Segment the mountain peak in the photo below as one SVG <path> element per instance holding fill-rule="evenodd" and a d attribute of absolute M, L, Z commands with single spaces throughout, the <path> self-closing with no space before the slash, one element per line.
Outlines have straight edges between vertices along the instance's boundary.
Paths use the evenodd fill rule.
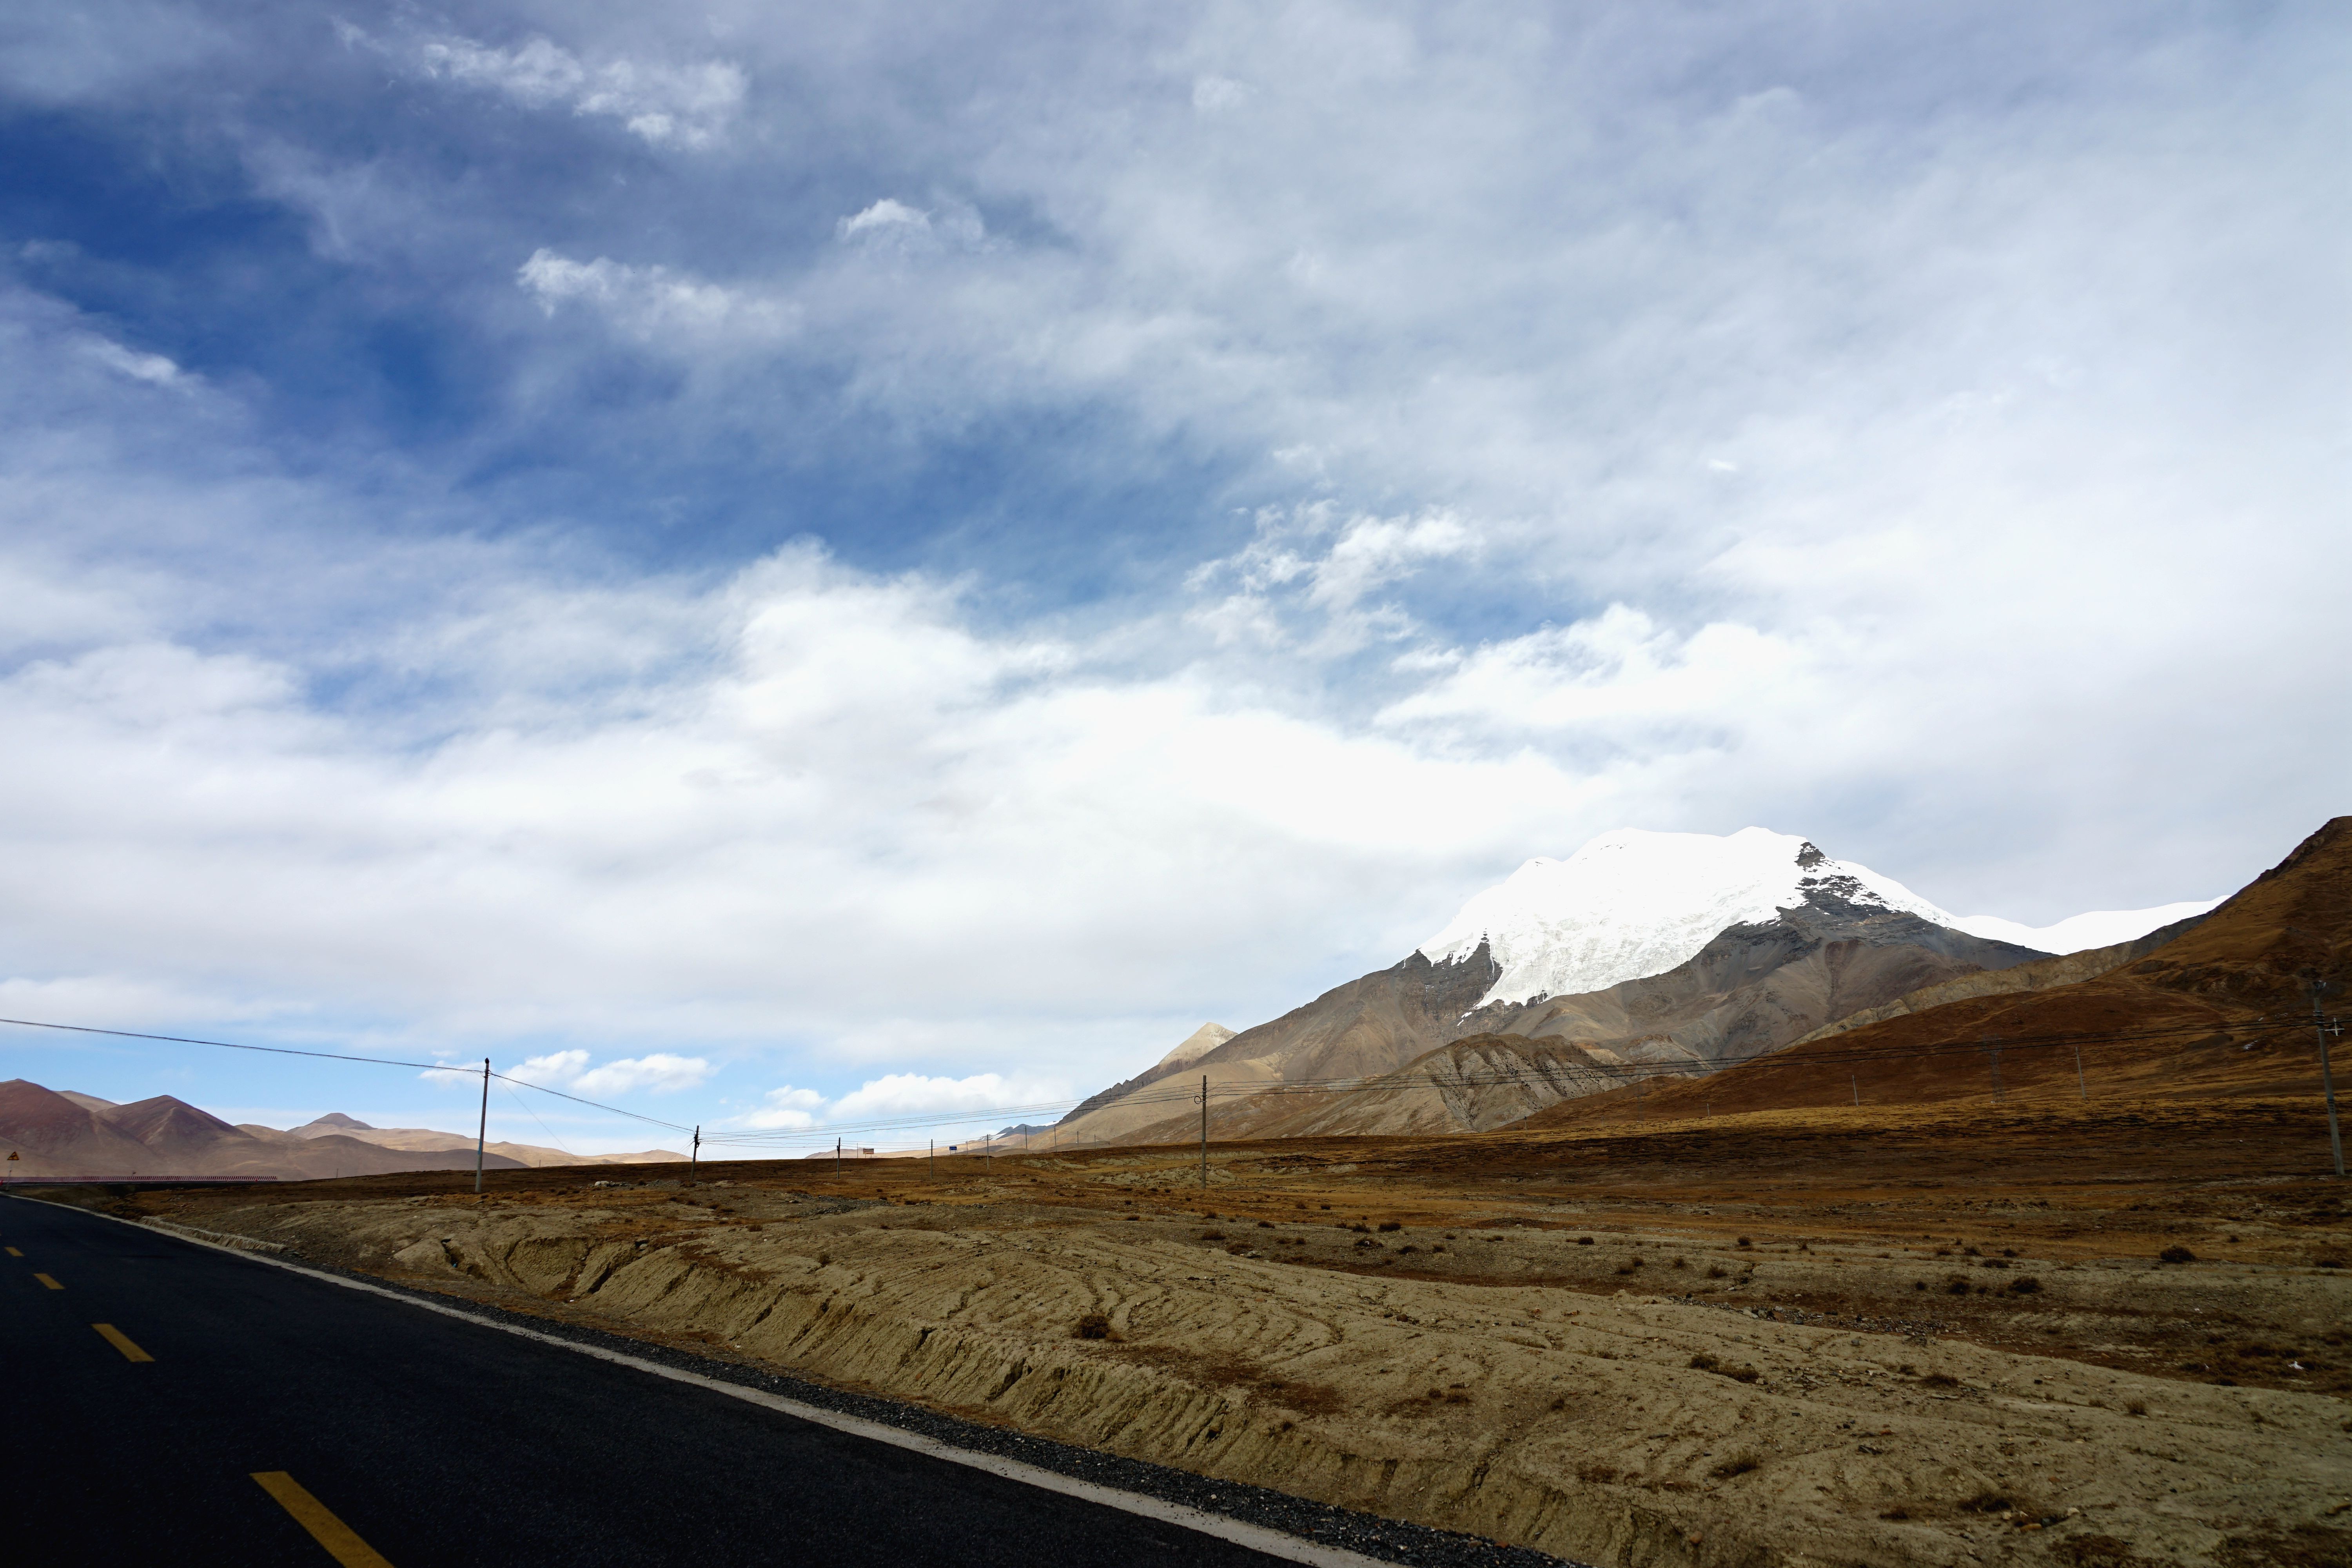
<path fill-rule="evenodd" d="M 1156 1065 L 1160 1068 L 1172 1068 L 1185 1066 L 1235 1037 L 1236 1031 L 1209 1021 L 1172 1049 Z"/>
<path fill-rule="evenodd" d="M 339 1112 L 321 1115 L 307 1125 L 310 1127 L 326 1127 L 368 1131 L 375 1131 L 371 1125 Z"/>
<path fill-rule="evenodd" d="M 1469 959 L 1484 939 L 1500 973 L 1480 1005 L 1591 992 L 1675 968 L 1729 926 L 1773 921 L 1780 910 L 1811 902 L 1833 902 L 1905 912 L 1949 927 L 1954 917 L 1867 868 L 1832 859 L 1807 839 L 1751 826 L 1728 836 L 1618 829 L 1600 835 L 1565 859 L 1531 858 L 1505 881 L 1473 897 L 1447 927 L 1418 950 L 1434 963 Z"/>

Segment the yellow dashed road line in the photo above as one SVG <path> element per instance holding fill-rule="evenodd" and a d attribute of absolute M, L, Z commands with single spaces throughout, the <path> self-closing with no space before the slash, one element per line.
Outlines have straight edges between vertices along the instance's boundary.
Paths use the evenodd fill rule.
<path fill-rule="evenodd" d="M 154 1358 L 111 1324 L 97 1323 L 91 1326 L 129 1361 L 134 1363 L 152 1363 Z"/>
<path fill-rule="evenodd" d="M 389 1563 L 286 1472 L 252 1472 L 252 1477 L 344 1568 L 391 1568 Z"/>
<path fill-rule="evenodd" d="M 47 1289 L 53 1290 L 60 1290 L 64 1288 L 60 1283 L 48 1274 L 42 1272 L 37 1272 L 34 1277 Z"/>
<path fill-rule="evenodd" d="M 21 1258 L 24 1255 L 19 1249 L 12 1246 L 5 1248 L 7 1255 L 12 1258 Z"/>

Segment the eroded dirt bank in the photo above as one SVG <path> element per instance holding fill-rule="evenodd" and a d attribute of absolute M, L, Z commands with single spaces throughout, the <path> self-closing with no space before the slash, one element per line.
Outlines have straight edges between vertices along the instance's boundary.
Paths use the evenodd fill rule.
<path fill-rule="evenodd" d="M 707 1165 L 694 1184 L 675 1168 L 562 1172 L 513 1173 L 479 1203 L 449 1177 L 390 1177 L 273 1190 L 89 1196 L 88 1201 L 273 1242 L 316 1259 L 779 1367 L 1079 1444 L 1602 1563 L 2330 1563 L 2352 1562 L 2352 1268 L 2339 1186 L 2306 1174 L 2299 1108 L 2169 1108 L 2024 1115 L 1956 1113 L 1893 1129 L 1857 1120 L 1754 1117 L 1664 1137 L 1631 1134 L 1320 1142 L 1213 1149 L 1209 1191 L 1186 1151 L 1129 1151 L 995 1163 Z"/>

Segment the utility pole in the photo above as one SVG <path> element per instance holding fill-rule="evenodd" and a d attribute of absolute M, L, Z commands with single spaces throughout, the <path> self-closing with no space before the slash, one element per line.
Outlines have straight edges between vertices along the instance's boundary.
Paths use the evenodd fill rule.
<path fill-rule="evenodd" d="M 929 1142 L 929 1172 L 930 1176 L 936 1178 L 936 1142 L 935 1138 Z"/>
<path fill-rule="evenodd" d="M 698 1168 L 699 1127 L 697 1123 L 693 1132 L 693 1140 L 690 1149 L 690 1180 L 694 1179 Z"/>
<path fill-rule="evenodd" d="M 837 1136 L 836 1142 L 836 1176 L 840 1174 L 842 1167 L 842 1140 Z"/>
<path fill-rule="evenodd" d="M 478 1128 L 477 1164 L 475 1192 L 478 1196 L 483 1192 L 484 1151 L 486 1140 L 487 1101 L 490 1078 L 490 1060 L 485 1058 L 480 1117 Z"/>
<path fill-rule="evenodd" d="M 1204 1075 L 1202 1080 L 1200 1128 L 1200 1180 L 1202 1190 L 1205 1193 L 1208 1187 L 1208 1169 L 1206 1152 L 1208 1128 L 1208 1078 Z"/>
<path fill-rule="evenodd" d="M 2087 1101 L 2087 1089 L 2086 1079 L 2084 1075 L 2080 1047 L 2078 1043 L 2073 1047 L 2078 1072 L 2078 1088 L 2079 1097 L 2083 1101 Z"/>
<path fill-rule="evenodd" d="M 2314 1025 L 2318 1046 L 2335 1174 L 2342 1180 L 2347 1174 L 2333 1083 L 2328 1038 L 2330 1033 L 2340 1031 L 2340 1022 L 2331 1028 L 2321 1014 L 2320 993 L 2326 987 L 2315 973 L 2311 980 Z"/>

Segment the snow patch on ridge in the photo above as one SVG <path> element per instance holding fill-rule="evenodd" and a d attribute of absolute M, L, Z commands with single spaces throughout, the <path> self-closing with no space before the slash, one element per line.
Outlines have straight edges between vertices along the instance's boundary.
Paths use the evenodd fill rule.
<path fill-rule="evenodd" d="M 2063 954 L 2131 942 L 2163 926 L 2211 910 L 2224 900 L 2216 899 L 2170 903 L 2144 910 L 2088 911 L 2038 929 L 1999 917 L 1985 915 L 1952 918 L 1946 922 L 1971 935 Z"/>
<path fill-rule="evenodd" d="M 1802 838 L 1751 826 L 1727 837 L 1620 829 L 1595 837 L 1565 860 L 1532 858 L 1503 882 L 1471 898 L 1450 925 L 1418 949 L 1434 963 L 1470 958 L 1483 939 L 1502 973 L 1479 1004 L 1518 1004 L 1539 996 L 1583 994 L 1665 972 L 1694 957 L 1714 937 L 1733 925 L 1768 921 L 1817 892 L 1854 904 L 1908 912 L 1942 925 L 1963 929 L 1955 917 L 1864 867 L 1831 859 Z"/>

